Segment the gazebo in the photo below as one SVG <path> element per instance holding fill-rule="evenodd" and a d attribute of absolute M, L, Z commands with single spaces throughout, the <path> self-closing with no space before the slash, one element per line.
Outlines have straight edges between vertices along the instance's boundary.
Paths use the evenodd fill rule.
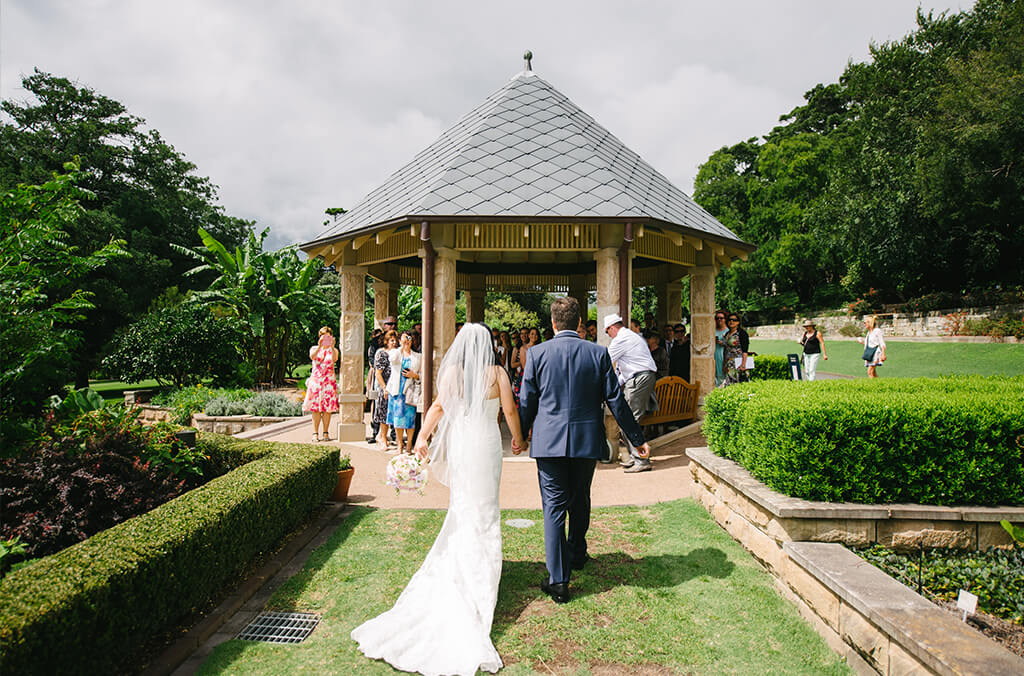
<path fill-rule="evenodd" d="M 586 315 L 589 292 L 595 290 L 598 319 L 614 311 L 628 318 L 633 286 L 655 286 L 659 324 L 682 320 L 682 278 L 690 277 L 691 341 L 691 382 L 700 381 L 702 394 L 714 386 L 714 292 L 717 270 L 754 250 L 535 72 L 527 52 L 525 68 L 312 241 L 299 245 L 307 254 L 337 268 L 341 284 L 339 342 L 340 441 L 357 440 L 364 437 L 364 307 L 366 275 L 373 277 L 376 323 L 396 311 L 399 285 L 423 285 L 424 400 L 430 402 L 436 368 L 455 335 L 456 290 L 464 290 L 468 321 L 483 321 L 485 295 L 488 289 L 510 292 L 545 291 L 566 293 L 578 299 Z"/>

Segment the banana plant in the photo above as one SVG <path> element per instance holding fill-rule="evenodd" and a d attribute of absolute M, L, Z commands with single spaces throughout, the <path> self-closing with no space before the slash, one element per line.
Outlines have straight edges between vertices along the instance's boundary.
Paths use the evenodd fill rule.
<path fill-rule="evenodd" d="M 212 273 L 216 276 L 206 290 L 193 293 L 193 301 L 215 306 L 240 321 L 247 335 L 244 356 L 253 365 L 259 382 L 280 383 L 284 380 L 289 342 L 297 337 L 297 332 L 313 334 L 317 320 L 331 313 L 331 302 L 312 290 L 321 267 L 317 259 L 301 261 L 294 245 L 275 251 L 263 251 L 263 244 L 270 229 L 263 230 L 258 236 L 250 232 L 246 242 L 231 252 L 207 231 L 199 227 L 198 233 L 204 245 L 203 249 L 193 249 L 172 245 L 177 251 L 201 263 L 184 274 L 190 276 Z"/>

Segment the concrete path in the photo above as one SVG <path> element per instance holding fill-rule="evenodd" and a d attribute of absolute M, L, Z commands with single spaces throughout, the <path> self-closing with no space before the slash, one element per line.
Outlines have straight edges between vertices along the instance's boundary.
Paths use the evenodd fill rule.
<path fill-rule="evenodd" d="M 685 452 L 685 448 L 705 446 L 706 442 L 698 430 L 673 439 L 652 451 L 653 471 L 633 474 L 625 474 L 616 462 L 610 465 L 598 464 L 592 487 L 592 506 L 641 505 L 673 500 L 692 496 L 692 481 Z M 389 508 L 446 508 L 448 504 L 448 488 L 435 481 L 429 481 L 422 495 L 407 493 L 398 495 L 384 483 L 386 465 L 393 455 L 364 442 L 354 443 L 323 442 L 339 447 L 340 452 L 349 454 L 355 471 L 349 495 L 349 504 Z M 500 505 L 502 509 L 539 509 L 541 505 L 535 462 L 526 456 L 513 457 L 508 449 L 508 434 L 505 430 L 506 444 L 501 484 Z M 263 440 L 310 444 L 311 426 L 305 425 L 282 431 Z"/>

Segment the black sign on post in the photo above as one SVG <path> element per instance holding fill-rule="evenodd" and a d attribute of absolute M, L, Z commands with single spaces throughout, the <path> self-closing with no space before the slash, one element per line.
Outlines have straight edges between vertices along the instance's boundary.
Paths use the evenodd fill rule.
<path fill-rule="evenodd" d="M 792 380 L 797 381 L 802 380 L 801 362 L 800 355 L 796 354 L 787 354 Z"/>

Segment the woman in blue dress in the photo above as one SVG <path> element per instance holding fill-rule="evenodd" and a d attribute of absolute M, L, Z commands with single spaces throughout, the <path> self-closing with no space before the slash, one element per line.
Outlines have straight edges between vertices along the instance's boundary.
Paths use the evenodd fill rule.
<path fill-rule="evenodd" d="M 726 321 L 726 313 L 723 309 L 715 312 L 715 386 L 721 386 L 724 382 L 726 377 L 724 360 L 725 344 L 724 339 L 729 330 Z"/>
<path fill-rule="evenodd" d="M 387 388 L 389 393 L 387 423 L 395 429 L 399 453 L 412 453 L 413 431 L 415 427 L 416 407 L 406 402 L 406 396 L 409 390 L 419 385 L 421 359 L 420 355 L 412 350 L 412 335 L 407 331 L 403 331 L 400 336 L 400 348 L 390 355 L 391 363 L 391 373 Z"/>

